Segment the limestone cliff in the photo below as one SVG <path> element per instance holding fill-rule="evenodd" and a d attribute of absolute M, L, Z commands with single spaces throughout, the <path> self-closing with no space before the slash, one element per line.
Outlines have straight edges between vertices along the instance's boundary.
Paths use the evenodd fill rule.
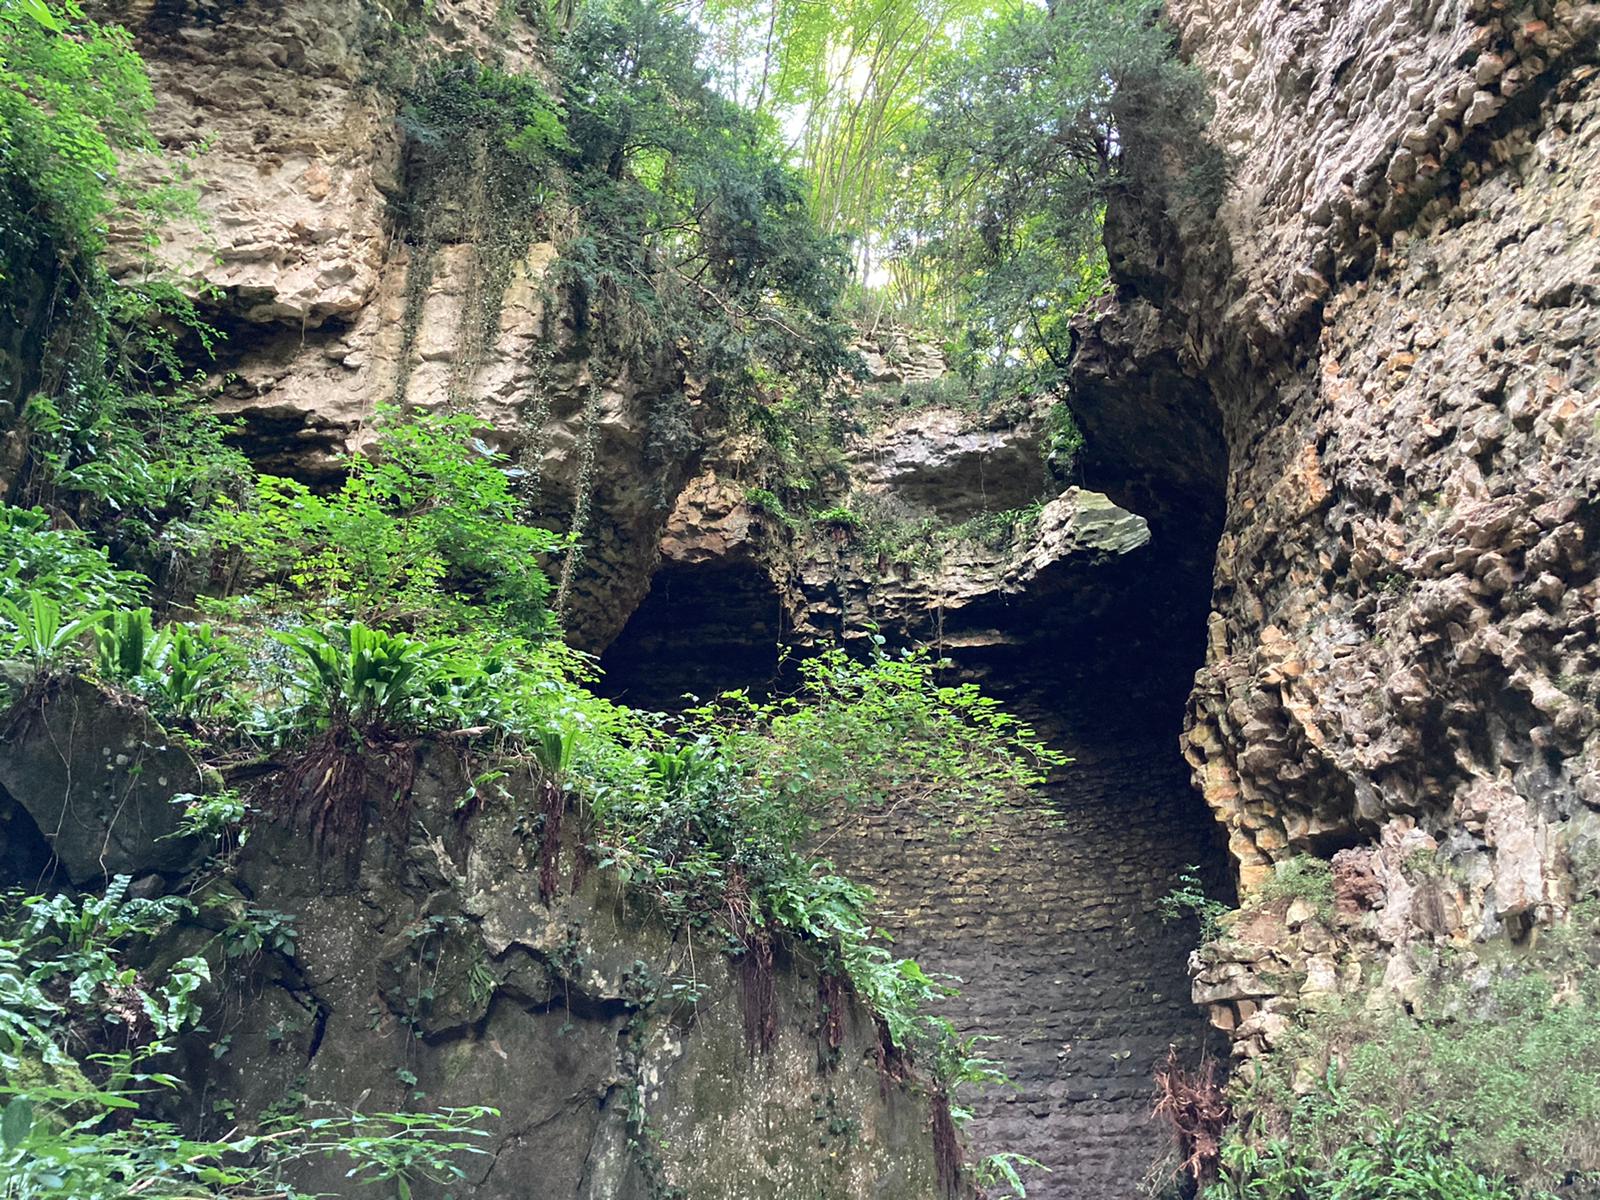
<path fill-rule="evenodd" d="M 1224 4 L 1173 2 L 1184 53 L 1204 70 L 1217 100 L 1212 134 L 1232 158 L 1232 182 L 1219 213 L 1139 229 L 1125 211 L 1118 256 L 1145 268 L 1089 340 L 1091 372 L 1111 356 L 1172 368 L 1213 397 L 1228 441 L 1227 517 L 1217 556 L 1205 666 L 1195 680 L 1183 742 L 1198 785 L 1222 826 L 1246 891 L 1292 853 L 1332 856 L 1340 904 L 1337 936 L 1264 932 L 1309 990 L 1348 986 L 1350 962 L 1368 959 L 1402 994 L 1412 973 L 1406 947 L 1523 938 L 1585 891 L 1600 783 L 1594 690 L 1596 487 L 1600 464 L 1600 99 L 1595 62 L 1600 8 L 1592 4 Z M 1244 1052 L 1270 1042 L 1290 1007 L 1273 972 L 1227 962 L 1207 964 L 1195 992 Z"/>
<path fill-rule="evenodd" d="M 259 467 L 318 483 L 337 476 L 336 456 L 367 447 L 378 406 L 393 403 L 473 412 L 521 467 L 529 506 L 565 526 L 584 495 L 587 505 L 585 552 L 570 586 L 569 628 L 581 645 L 603 647 L 645 592 L 659 530 L 693 457 L 662 452 L 663 424 L 680 440 L 705 421 L 674 364 L 635 363 L 593 379 L 588 359 L 573 344 L 571 316 L 546 278 L 556 258 L 552 229 L 534 230 L 498 264 L 483 206 L 483 162 L 448 183 L 442 195 L 421 191 L 428 210 L 418 218 L 412 200 L 432 167 L 398 118 L 397 63 L 461 53 L 511 69 L 537 69 L 541 56 L 537 32 L 509 6 L 478 0 L 400 7 L 293 0 L 249 11 L 230 3 L 113 5 L 134 33 L 157 93 L 152 125 L 165 149 L 187 153 L 200 188 L 200 223 L 167 226 L 159 253 L 167 264 L 213 289 L 206 313 L 225 334 L 214 370 L 218 409 L 240 421 L 239 442 Z"/>
<path fill-rule="evenodd" d="M 182 1086 L 165 1103 L 187 1128 L 204 1137 L 272 1116 L 491 1106 L 480 1154 L 463 1157 L 460 1187 L 415 1182 L 413 1194 L 530 1200 L 650 1200 L 669 1195 L 725 1200 L 802 1195 L 865 1200 L 971 1194 L 942 1182 L 923 1088 L 885 1065 L 878 1020 L 846 992 L 821 988 L 816 946 L 780 943 L 754 995 L 749 965 L 729 962 L 718 935 L 668 926 L 643 897 L 587 857 L 576 811 L 552 861 L 529 830 L 531 780 L 525 771 L 479 812 L 463 805 L 482 762 L 448 739 L 367 748 L 392 771 L 372 774 L 366 802 L 400 818 L 378 822 L 358 845 L 314 845 L 288 822 L 258 822 L 242 851 L 222 866 L 176 832 L 172 789 L 199 788 L 196 763 L 142 710 L 77 679 L 32 694 L 6 715 L 0 773 L 0 828 L 6 832 L 5 877 L 33 882 L 58 867 L 86 888 L 114 873 L 135 876 L 135 894 L 182 893 L 195 901 L 192 918 L 144 954 L 152 978 L 189 954 L 212 958 L 211 979 L 198 995 L 207 1019 L 180 1047 Z M 295 1185 L 336 1197 L 379 1194 L 348 1180 L 342 1160 L 302 1170 Z M 278 767 L 260 763 L 235 778 L 265 810 L 295 787 Z M 266 912 L 279 934 L 245 953 L 222 949 L 216 931 Z M 771 1016 L 771 1046 L 750 1043 L 751 1022 Z M 558 881 L 553 896 L 543 892 L 546 866 Z"/>

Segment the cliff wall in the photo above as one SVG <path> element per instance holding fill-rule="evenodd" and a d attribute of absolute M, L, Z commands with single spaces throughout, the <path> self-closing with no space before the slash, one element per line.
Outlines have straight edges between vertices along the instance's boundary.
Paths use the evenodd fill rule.
<path fill-rule="evenodd" d="M 1339 937 L 1290 958 L 1315 989 L 1340 990 L 1354 977 L 1336 967 L 1364 959 L 1400 993 L 1413 975 L 1406 948 L 1522 940 L 1592 887 L 1589 852 L 1600 794 L 1595 690 L 1597 476 L 1600 466 L 1600 106 L 1595 54 L 1600 8 L 1592 4 L 1174 4 L 1185 54 L 1205 72 L 1217 99 L 1212 134 L 1232 158 L 1232 182 L 1215 219 L 1180 218 L 1152 237 L 1123 213 L 1124 256 L 1148 268 L 1093 337 L 1169 362 L 1212 394 L 1228 440 L 1227 516 L 1218 552 L 1204 668 L 1197 674 L 1182 742 L 1197 784 L 1223 827 L 1246 893 L 1298 852 L 1333 859 L 1341 912 Z M 1196 989 L 1245 1052 L 1272 1042 L 1290 1003 L 1244 963 L 1211 963 Z M 1285 929 L 1261 940 L 1296 943 Z"/>

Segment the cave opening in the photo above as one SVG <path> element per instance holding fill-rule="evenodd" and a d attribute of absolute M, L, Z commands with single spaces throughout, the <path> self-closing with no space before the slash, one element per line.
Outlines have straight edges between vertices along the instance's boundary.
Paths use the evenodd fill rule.
<path fill-rule="evenodd" d="M 1174 371 L 1157 372 L 1142 403 L 1118 394 L 1081 396 L 1086 434 L 1100 449 L 1080 463 L 1084 484 L 1148 519 L 1152 539 L 1130 553 L 1077 560 L 1046 589 L 930 615 L 920 628 L 883 629 L 894 640 L 930 642 L 950 660 L 953 678 L 978 682 L 1074 760 L 978 827 L 954 828 L 948 819 L 910 809 L 851 813 L 827 848 L 840 870 L 872 888 L 895 950 L 961 982 L 946 1011 L 962 1034 L 994 1038 L 986 1047 L 1017 1086 L 961 1097 L 974 1114 L 968 1132 L 976 1150 L 1025 1153 L 1050 1171 L 1025 1170 L 1029 1195 L 1051 1200 L 1123 1200 L 1168 1148 L 1167 1133 L 1151 1116 L 1154 1072 L 1172 1047 L 1190 1064 L 1223 1046 L 1190 996 L 1187 959 L 1199 940 L 1197 922 L 1164 917 L 1161 900 L 1193 872 L 1211 897 L 1234 901 L 1223 833 L 1193 786 L 1179 743 L 1189 691 L 1205 653 L 1214 559 L 1223 523 L 1226 452 L 1209 394 Z M 684 692 L 705 697 L 726 687 L 772 688 L 784 625 L 771 583 L 758 567 L 663 566 L 647 598 L 602 660 L 609 694 L 633 706 L 671 708 Z M 1120 422 L 1164 421 L 1160 438 L 1141 438 Z"/>
<path fill-rule="evenodd" d="M 0 890 L 21 889 L 31 894 L 56 877 L 59 865 L 48 841 L 31 815 L 4 788 L 0 786 Z"/>
<path fill-rule="evenodd" d="M 780 668 L 780 643 L 784 630 L 780 598 L 768 572 L 756 562 L 663 563 L 655 573 L 648 594 L 618 636 L 600 656 L 602 675 L 597 692 L 636 709 L 659 711 L 682 707 L 686 694 L 707 700 L 726 690 L 745 688 L 764 693 L 776 683 Z"/>

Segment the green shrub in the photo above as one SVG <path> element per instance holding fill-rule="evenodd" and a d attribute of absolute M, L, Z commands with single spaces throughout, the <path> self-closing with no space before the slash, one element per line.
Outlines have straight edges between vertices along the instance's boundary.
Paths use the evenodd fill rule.
<path fill-rule="evenodd" d="M 1220 1180 L 1205 1190 L 1203 1200 L 1515 1200 L 1515 1192 L 1500 1178 L 1487 1175 L 1457 1157 L 1447 1130 L 1427 1115 L 1412 1113 L 1393 1118 L 1378 1110 L 1357 1117 L 1351 1139 L 1326 1156 L 1291 1140 L 1273 1139 L 1260 1146 L 1235 1138 L 1224 1144 Z"/>
<path fill-rule="evenodd" d="M 139 574 L 114 568 L 104 548 L 95 545 L 82 531 L 52 529 L 49 515 L 42 509 L 21 509 L 0 503 L 0 596 L 14 597 L 29 588 L 80 609 L 121 608 L 134 605 L 149 583 Z"/>
<path fill-rule="evenodd" d="M 0 599 L 0 646 L 9 641 L 12 650 L 25 656 L 39 670 L 58 669 L 82 657 L 82 643 L 105 614 L 100 612 L 66 614 L 57 602 L 40 592 L 29 590 L 16 599 Z"/>
<path fill-rule="evenodd" d="M 330 626 L 324 629 L 307 628 L 275 634 L 277 640 L 300 653 L 299 687 L 308 708 L 327 722 L 366 729 L 414 727 L 425 722 L 435 692 L 432 685 L 447 668 L 443 643 L 418 641 L 353 622 L 346 626 Z"/>
<path fill-rule="evenodd" d="M 1308 854 L 1300 854 L 1275 863 L 1273 872 L 1252 895 L 1251 903 L 1267 903 L 1278 900 L 1304 900 L 1311 904 L 1322 919 L 1331 919 L 1334 911 L 1334 891 L 1331 862 Z"/>
<path fill-rule="evenodd" d="M 421 414 L 405 419 L 392 409 L 384 411 L 375 458 L 351 456 L 344 485 L 330 497 L 320 497 L 292 479 L 260 476 L 255 503 L 231 507 L 214 522 L 219 546 L 235 551 L 272 581 L 287 585 L 292 595 L 376 624 L 400 623 L 456 631 L 473 622 L 527 634 L 544 632 L 549 583 L 539 561 L 566 545 L 559 535 L 520 522 L 519 506 L 498 457 L 475 437 L 476 421 L 465 414 Z"/>
<path fill-rule="evenodd" d="M 1183 919 L 1192 915 L 1198 920 L 1201 944 L 1214 941 L 1223 933 L 1222 919 L 1230 910 L 1229 905 L 1208 895 L 1197 865 L 1190 865 L 1180 872 L 1178 884 L 1158 901 L 1158 908 L 1164 920 L 1171 921 Z"/>
<path fill-rule="evenodd" d="M 1405 1132 L 1410 1146 L 1431 1142 L 1463 1188 L 1480 1174 L 1491 1183 L 1491 1191 L 1350 1193 L 1356 1195 L 1544 1196 L 1573 1177 L 1590 1186 L 1600 1182 L 1600 975 L 1600 925 L 1591 906 L 1580 906 L 1569 924 L 1517 959 L 1468 975 L 1448 950 L 1423 967 L 1412 1015 L 1367 993 L 1299 1014 L 1282 1044 L 1235 1083 L 1235 1111 L 1250 1114 L 1249 1137 L 1232 1135 L 1259 1154 L 1270 1140 L 1285 1144 L 1277 1154 L 1315 1176 L 1381 1145 L 1390 1128 Z M 1346 1193 L 1306 1192 L 1316 1198 Z"/>
<path fill-rule="evenodd" d="M 163 714 L 189 719 L 199 716 L 221 698 L 225 690 L 224 669 L 236 651 L 226 639 L 219 638 L 208 625 L 169 624 L 158 630 L 153 626 L 151 610 L 145 608 L 107 613 L 95 631 L 99 673 L 106 679 L 126 685 L 146 698 Z"/>
<path fill-rule="evenodd" d="M 1058 400 L 1049 409 L 1046 418 L 1045 436 L 1041 445 L 1041 453 L 1048 468 L 1057 480 L 1067 480 L 1084 446 L 1084 436 L 1069 405 L 1063 400 Z"/>

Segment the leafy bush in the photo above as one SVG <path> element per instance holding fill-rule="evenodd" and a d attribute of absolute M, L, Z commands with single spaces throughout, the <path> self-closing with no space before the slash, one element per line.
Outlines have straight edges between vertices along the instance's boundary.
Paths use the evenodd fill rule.
<path fill-rule="evenodd" d="M 217 636 L 208 625 L 169 624 L 156 631 L 149 608 L 108 612 L 95 630 L 99 672 L 107 679 L 126 684 L 150 700 L 164 714 L 193 719 L 219 700 L 225 691 L 223 672 L 233 651 L 227 640 Z"/>
<path fill-rule="evenodd" d="M 159 150 L 145 120 L 154 103 L 145 69 L 123 28 L 87 20 L 77 0 L 10 0 L 0 14 L 0 247 L 0 309 L 22 338 L 3 347 L 8 377 L 0 380 L 0 399 L 20 406 L 27 453 L 20 472 L 19 494 L 102 526 L 101 533 L 126 561 L 154 565 L 176 552 L 199 552 L 197 514 L 244 476 L 243 458 L 224 445 L 222 425 L 194 392 L 195 373 L 177 350 L 208 354 L 215 334 L 199 317 L 193 298 L 156 270 L 135 282 L 112 281 L 101 263 L 107 218 L 114 207 L 151 225 L 174 213 L 194 213 L 194 191 L 153 167 L 133 189 L 119 172 L 119 158 Z M 39 289 L 52 299 L 38 304 Z"/>
<path fill-rule="evenodd" d="M 1457 1158 L 1446 1131 L 1427 1115 L 1413 1113 L 1394 1118 L 1377 1109 L 1360 1116 L 1351 1139 L 1326 1156 L 1290 1140 L 1272 1139 L 1260 1146 L 1235 1138 L 1224 1145 L 1219 1181 L 1205 1189 L 1204 1200 L 1515 1200 L 1515 1192 L 1500 1178 L 1486 1175 Z"/>
<path fill-rule="evenodd" d="M 1263 881 L 1251 898 L 1253 904 L 1267 903 L 1276 900 L 1304 900 L 1311 904 L 1322 918 L 1331 919 L 1334 908 L 1334 893 L 1331 863 L 1312 855 L 1300 854 L 1275 863 L 1273 873 Z"/>
<path fill-rule="evenodd" d="M 8 284 L 26 269 L 29 254 L 50 243 L 74 253 L 92 253 L 102 245 L 104 220 L 122 191 L 107 188 L 107 180 L 118 181 L 118 150 L 150 148 L 153 144 L 144 121 L 154 104 L 148 78 L 125 30 L 88 21 L 76 0 L 13 0 L 0 6 L 0 41 L 6 48 L 0 63 L 0 231 L 5 251 L 0 263 L 0 283 Z"/>
<path fill-rule="evenodd" d="M 1197 865 L 1190 865 L 1180 872 L 1178 885 L 1159 899 L 1158 907 L 1163 919 L 1169 921 L 1181 920 L 1193 915 L 1199 922 L 1200 942 L 1205 943 L 1218 939 L 1223 933 L 1222 918 L 1231 910 L 1226 903 L 1208 895 Z"/>
<path fill-rule="evenodd" d="M 29 590 L 16 600 L 0 598 L 0 638 L 9 641 L 13 650 L 24 655 L 40 670 L 52 670 L 66 665 L 79 655 L 81 644 L 104 614 L 99 612 L 67 616 L 58 602 L 40 592 Z"/>
<path fill-rule="evenodd" d="M 424 721 L 427 708 L 435 695 L 432 685 L 446 668 L 443 643 L 418 641 L 353 622 L 347 626 L 330 626 L 325 629 L 304 628 L 275 635 L 279 641 L 300 653 L 303 670 L 297 679 L 308 706 L 332 725 L 351 725 L 364 729 L 413 727 Z"/>
<path fill-rule="evenodd" d="M 232 506 L 214 522 L 219 546 L 235 551 L 272 581 L 287 584 L 292 594 L 367 621 L 456 629 L 475 620 L 502 631 L 507 624 L 525 634 L 545 631 L 548 581 L 538 562 L 566 544 L 557 534 L 519 522 L 519 506 L 497 456 L 474 436 L 476 421 L 464 414 L 420 414 L 408 419 L 391 409 L 384 412 L 375 457 L 351 456 L 344 486 L 327 499 L 286 478 L 260 476 L 255 504 Z"/>
<path fill-rule="evenodd" d="M 1070 477 L 1072 469 L 1084 445 L 1084 436 L 1069 405 L 1065 401 L 1057 400 L 1047 412 L 1045 437 L 1040 448 L 1046 464 L 1055 479 L 1064 480 Z"/>
<path fill-rule="evenodd" d="M 1153 0 L 1066 0 L 1046 6 L 1021 5 L 995 20 L 973 23 L 962 53 L 949 56 L 942 79 L 931 89 L 922 121 L 901 155 L 905 182 L 891 218 L 904 274 L 925 277 L 921 287 L 938 295 L 949 320 L 957 362 L 966 373 L 990 367 L 995 384 L 1044 392 L 1062 377 L 1071 353 L 1070 318 L 1110 285 L 1103 238 L 1104 204 L 1128 178 L 1123 153 L 1133 134 L 1182 141 L 1187 150 L 1203 146 L 1204 94 L 1197 74 L 1180 63 Z"/>
<path fill-rule="evenodd" d="M 149 1093 L 177 1087 L 177 1079 L 160 1069 L 179 1034 L 195 1029 L 201 1017 L 199 994 L 212 975 L 207 959 L 196 955 L 177 961 L 155 982 L 137 970 L 127 956 L 128 941 L 160 933 L 193 912 L 191 904 L 176 897 L 144 901 L 128 897 L 129 878 L 119 875 L 101 897 L 0 895 L 0 1099 L 0 1175 L 7 1195 L 32 1200 L 114 1200 L 131 1195 L 188 1199 L 285 1195 L 280 1173 L 300 1159 L 335 1157 L 349 1162 L 349 1177 L 362 1183 L 395 1180 L 403 1197 L 412 1178 L 461 1179 L 460 1154 L 483 1152 L 473 1142 L 489 1109 L 448 1109 L 438 1113 L 347 1115 L 268 1119 L 254 1133 L 238 1129 L 219 1141 L 193 1141 L 165 1122 L 135 1117 Z M 255 924 L 282 938 L 282 914 L 256 914 Z"/>
<path fill-rule="evenodd" d="M 1317 1180 L 1320 1190 L 1227 1191 L 1222 1197 L 1445 1196 L 1541 1197 L 1575 1181 L 1591 1187 L 1600 1180 L 1600 975 L 1600 921 L 1593 905 L 1578 906 L 1570 923 L 1522 958 L 1473 973 L 1464 972 L 1447 950 L 1424 968 L 1412 1016 L 1381 997 L 1359 994 L 1299 1015 L 1281 1046 L 1236 1082 L 1235 1110 L 1250 1113 L 1250 1125 L 1234 1134 L 1224 1153 L 1238 1179 Z M 1395 1189 L 1425 1177 L 1436 1190 L 1384 1191 L 1367 1181 L 1390 1171 Z M 1365 1163 L 1351 1185 L 1369 1190 L 1331 1191 L 1333 1180 Z"/>
<path fill-rule="evenodd" d="M 805 181 L 786 165 L 773 130 L 712 88 L 700 63 L 702 36 L 686 16 L 651 0 L 591 0 L 579 9 L 571 33 L 556 47 L 555 66 L 562 81 L 566 132 L 574 148 L 564 159 L 581 233 L 564 243 L 559 273 L 585 335 L 604 361 L 654 362 L 663 355 L 687 354 L 690 373 L 707 381 L 712 395 L 753 405 L 764 380 L 814 396 L 849 360 L 842 327 L 832 316 L 848 263 L 841 244 L 819 234 L 807 208 Z"/>
<path fill-rule="evenodd" d="M 948 685 L 937 682 L 938 660 L 924 648 L 890 654 L 879 637 L 867 662 L 854 661 L 842 648 L 831 648 L 800 662 L 801 693 L 775 702 L 757 702 L 737 693 L 688 714 L 711 737 L 720 738 L 731 754 L 749 761 L 764 785 L 788 802 L 819 814 L 835 804 L 936 804 L 959 815 L 973 815 L 1003 800 L 1009 791 L 1041 782 L 1045 772 L 1069 760 L 1044 744 L 1033 730 L 971 684 Z"/>
<path fill-rule="evenodd" d="M 0 577 L 0 595 L 12 596 L 30 588 L 76 608 L 91 609 L 132 606 L 147 587 L 148 581 L 136 573 L 113 567 L 105 550 L 97 546 L 81 531 L 52 529 L 49 515 L 41 509 L 21 509 L 0 503 Z"/>

